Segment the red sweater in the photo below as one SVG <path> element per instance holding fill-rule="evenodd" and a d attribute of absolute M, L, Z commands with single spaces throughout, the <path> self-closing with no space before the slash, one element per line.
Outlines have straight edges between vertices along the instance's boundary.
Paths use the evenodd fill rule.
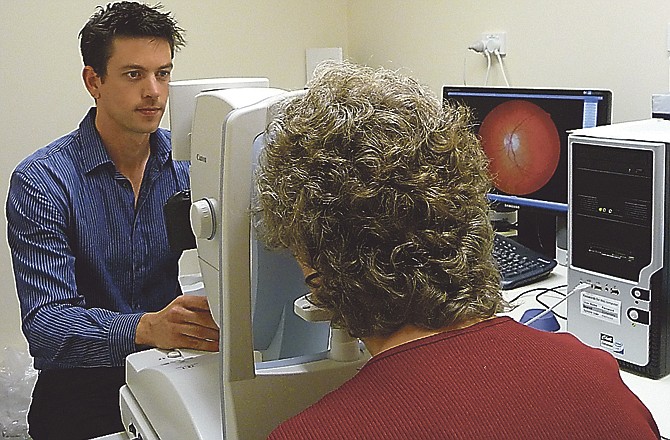
<path fill-rule="evenodd" d="M 650 412 L 621 380 L 616 360 L 604 351 L 588 347 L 569 334 L 544 332 L 528 328 L 506 317 L 492 319 L 461 330 L 443 333 L 394 347 L 372 358 L 356 376 L 303 412 L 283 423 L 270 434 L 271 440 L 290 439 L 441 439 L 656 439 L 661 436 Z"/>

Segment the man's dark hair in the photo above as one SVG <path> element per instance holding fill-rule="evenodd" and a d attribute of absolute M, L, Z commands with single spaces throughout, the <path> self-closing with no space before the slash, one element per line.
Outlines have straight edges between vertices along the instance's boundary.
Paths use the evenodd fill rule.
<path fill-rule="evenodd" d="M 115 3 L 109 3 L 106 7 L 98 6 L 97 11 L 93 14 L 79 33 L 81 53 L 85 67 L 90 65 L 99 76 L 104 77 L 107 72 L 107 63 L 111 56 L 112 41 L 116 37 L 152 37 L 165 39 L 170 45 L 172 57 L 174 57 L 175 50 L 183 46 L 185 42 L 182 34 L 184 31 L 169 14 L 160 12 L 162 5 L 149 6 L 145 4 L 135 2 L 123 1 Z"/>

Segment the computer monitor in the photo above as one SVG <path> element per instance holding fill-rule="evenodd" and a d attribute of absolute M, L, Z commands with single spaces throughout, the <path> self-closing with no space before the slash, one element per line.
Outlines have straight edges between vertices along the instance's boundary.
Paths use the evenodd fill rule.
<path fill-rule="evenodd" d="M 570 130 L 608 124 L 611 120 L 612 94 L 609 90 L 593 89 L 518 88 L 502 87 L 454 86 L 445 85 L 443 89 L 443 100 L 463 103 L 471 109 L 474 117 L 475 129 L 482 142 L 482 146 L 490 160 L 490 169 L 495 188 L 489 195 L 489 199 L 516 207 L 526 206 L 567 213 L 567 137 Z"/>

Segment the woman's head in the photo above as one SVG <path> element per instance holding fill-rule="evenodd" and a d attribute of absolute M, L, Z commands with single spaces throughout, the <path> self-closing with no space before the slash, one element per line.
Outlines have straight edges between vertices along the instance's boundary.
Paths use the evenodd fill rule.
<path fill-rule="evenodd" d="M 489 188 L 486 159 L 472 130 L 466 108 L 443 105 L 427 88 L 408 77 L 383 68 L 374 69 L 347 63 L 326 63 L 319 68 L 305 95 L 282 102 L 267 130 L 268 144 L 262 155 L 258 175 L 259 232 L 269 246 L 290 248 L 299 260 L 321 275 L 314 296 L 315 302 L 333 312 L 333 323 L 345 326 L 356 337 L 389 334 L 406 324 L 435 329 L 493 315 L 500 308 L 499 277 L 491 256 L 492 230 L 488 219 L 486 193 Z"/>

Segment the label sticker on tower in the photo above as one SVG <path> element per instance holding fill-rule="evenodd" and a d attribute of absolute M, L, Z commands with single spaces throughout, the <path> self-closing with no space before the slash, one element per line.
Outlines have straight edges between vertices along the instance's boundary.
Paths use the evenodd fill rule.
<path fill-rule="evenodd" d="M 623 355 L 624 353 L 624 344 L 621 342 L 616 340 L 614 336 L 602 333 L 600 335 L 600 347 L 616 354 Z"/>
<path fill-rule="evenodd" d="M 580 301 L 580 310 L 582 314 L 608 322 L 615 324 L 620 325 L 621 321 L 621 301 L 582 291 Z"/>

